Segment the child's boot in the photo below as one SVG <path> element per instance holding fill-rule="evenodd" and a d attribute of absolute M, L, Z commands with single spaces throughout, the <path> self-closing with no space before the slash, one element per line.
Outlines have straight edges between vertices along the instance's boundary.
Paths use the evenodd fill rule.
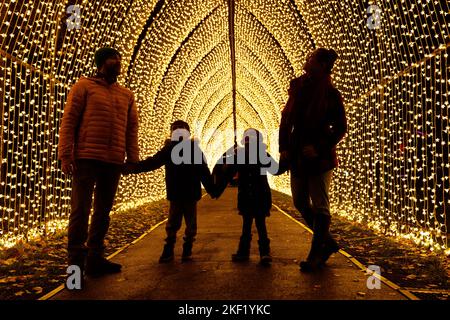
<path fill-rule="evenodd" d="M 270 252 L 270 241 L 269 239 L 265 239 L 263 240 L 259 240 L 258 242 L 259 246 L 260 258 L 260 263 L 263 265 L 270 265 L 271 261 L 272 263 L 272 258 Z"/>
<path fill-rule="evenodd" d="M 192 259 L 192 247 L 193 243 L 189 241 L 185 241 L 183 245 L 182 260 L 184 262 L 191 261 Z"/>
<path fill-rule="evenodd" d="M 235 262 L 242 262 L 247 261 L 249 260 L 250 250 L 251 237 L 249 238 L 243 237 L 241 236 L 238 249 L 236 253 L 232 255 L 232 261 Z"/>
<path fill-rule="evenodd" d="M 161 256 L 160 255 L 159 263 L 165 263 L 173 261 L 174 257 L 174 244 L 170 243 L 166 243 L 164 246 L 163 252 Z"/>

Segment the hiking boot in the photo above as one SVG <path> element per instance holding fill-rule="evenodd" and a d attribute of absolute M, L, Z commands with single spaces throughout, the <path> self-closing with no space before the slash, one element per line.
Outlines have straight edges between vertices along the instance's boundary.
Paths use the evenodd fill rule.
<path fill-rule="evenodd" d="M 251 236 L 249 237 L 241 236 L 237 252 L 234 254 L 232 254 L 232 261 L 235 262 L 241 262 L 248 261 L 249 259 L 250 252 Z"/>
<path fill-rule="evenodd" d="M 324 250 L 325 244 L 329 233 L 330 217 L 325 215 L 321 215 L 317 214 L 315 218 L 314 223 L 314 232 L 310 251 L 306 260 L 300 263 L 300 267 L 301 271 L 305 272 L 309 272 L 314 271 L 322 266 L 323 266 Z"/>
<path fill-rule="evenodd" d="M 86 263 L 86 275 L 93 277 L 96 277 L 108 274 L 117 273 L 121 272 L 121 265 L 110 261 L 105 258 L 101 256 L 88 256 Z"/>
<path fill-rule="evenodd" d="M 340 248 L 336 241 L 333 238 L 332 239 L 330 234 L 330 239 L 326 241 L 326 242 L 322 250 L 322 253 L 321 264 L 324 265 L 330 257 L 331 255 L 338 252 Z"/>
<path fill-rule="evenodd" d="M 191 261 L 192 259 L 192 242 L 186 242 L 183 244 L 182 261 L 184 262 Z"/>
<path fill-rule="evenodd" d="M 165 244 L 164 247 L 163 252 L 159 259 L 159 263 L 165 263 L 173 261 L 174 257 L 174 247 L 173 245 Z"/>
<path fill-rule="evenodd" d="M 258 241 L 260 257 L 260 263 L 263 265 L 268 265 L 272 262 L 272 258 L 270 254 L 270 240 L 267 238 L 263 239 Z"/>

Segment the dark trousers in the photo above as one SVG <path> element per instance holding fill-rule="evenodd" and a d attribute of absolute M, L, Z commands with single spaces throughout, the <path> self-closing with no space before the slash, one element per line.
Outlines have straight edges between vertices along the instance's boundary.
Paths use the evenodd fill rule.
<path fill-rule="evenodd" d="M 185 234 L 184 238 L 185 242 L 191 243 L 195 241 L 195 237 L 197 233 L 197 201 L 193 200 L 181 200 L 179 201 L 170 201 L 170 204 L 168 220 L 166 224 L 166 235 L 167 233 L 166 243 L 169 245 L 174 245 L 176 241 L 176 235 L 178 231 L 181 228 L 183 216 L 186 225 Z"/>
<path fill-rule="evenodd" d="M 252 237 L 252 228 L 253 220 L 255 220 L 255 223 L 258 234 L 259 240 L 266 240 L 268 237 L 265 219 L 267 217 L 263 216 L 258 216 L 254 217 L 249 215 L 245 215 L 241 216 L 243 217 L 242 238 L 245 240 L 251 241 Z"/>
<path fill-rule="evenodd" d="M 266 255 L 270 253 L 270 240 L 269 240 L 265 221 L 266 217 L 264 216 L 256 216 L 254 217 L 250 215 L 242 214 L 243 219 L 242 234 L 240 240 L 238 251 L 239 255 L 249 255 L 250 248 L 250 244 L 252 239 L 252 225 L 254 220 L 258 234 L 259 240 L 258 240 L 260 255 Z"/>
<path fill-rule="evenodd" d="M 313 244 L 315 238 L 317 243 L 325 243 L 330 246 L 338 246 L 329 231 L 330 221 L 331 221 L 329 195 L 329 189 L 332 177 L 332 170 L 331 170 L 319 175 L 310 175 L 305 172 L 300 172 L 295 175 L 291 175 L 291 188 L 294 205 L 300 213 L 308 226 L 314 231 Z"/>
<path fill-rule="evenodd" d="M 71 213 L 69 218 L 68 235 L 68 244 L 69 264 L 77 264 L 81 263 L 88 250 L 89 255 L 97 255 L 102 256 L 104 252 L 104 239 L 108 230 L 110 218 L 109 215 L 112 208 L 115 195 L 121 175 L 121 166 L 96 160 L 80 159 L 76 161 L 76 169 L 73 175 L 72 184 Z M 94 210 L 88 230 L 88 224 L 93 194 L 94 196 Z"/>
<path fill-rule="evenodd" d="M 330 217 L 330 212 L 329 189 L 332 177 L 332 170 L 331 170 L 319 175 L 311 175 L 300 169 L 296 175 L 291 175 L 291 189 L 294 205 L 301 214 L 309 227 L 312 228 L 315 214 L 318 214 Z"/>

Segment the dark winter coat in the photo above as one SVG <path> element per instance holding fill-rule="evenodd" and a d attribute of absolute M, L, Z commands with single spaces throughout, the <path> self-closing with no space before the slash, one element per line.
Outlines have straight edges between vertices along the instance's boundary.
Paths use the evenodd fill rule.
<path fill-rule="evenodd" d="M 323 102 L 326 107 L 323 115 L 316 121 L 309 120 L 306 115 L 308 108 L 315 108 L 312 93 L 315 89 L 315 83 L 308 76 L 304 75 L 291 81 L 289 92 L 289 98 L 285 108 L 283 108 L 279 134 L 279 152 L 288 151 L 290 160 L 290 167 L 293 174 L 301 170 L 314 174 L 320 174 L 330 170 L 338 166 L 338 161 L 336 153 L 336 145 L 344 136 L 347 130 L 347 124 L 344 107 L 341 95 L 339 91 L 331 85 L 324 90 L 324 97 Z M 302 150 L 305 145 L 313 145 L 318 154 L 318 157 L 310 159 L 303 156 Z"/>
<path fill-rule="evenodd" d="M 268 172 L 274 175 L 279 175 L 286 171 L 278 168 L 278 163 L 266 152 L 268 163 L 259 159 L 254 164 L 248 161 L 248 155 L 245 148 L 240 147 L 235 149 L 235 153 L 225 153 L 215 166 L 213 170 L 213 176 L 218 194 L 222 193 L 228 184 L 237 173 L 238 177 L 238 209 L 240 215 L 261 216 L 269 216 L 272 204 L 270 187 L 267 178 L 267 174 L 262 174 L 261 170 Z M 231 164 L 227 164 L 227 159 L 241 152 L 246 153 L 246 160 L 244 164 L 235 163 Z M 273 163 L 273 168 L 269 168 L 271 163 Z M 262 146 L 265 150 L 266 147 L 263 143 Z"/>
<path fill-rule="evenodd" d="M 206 191 L 211 194 L 214 189 L 213 180 L 204 155 L 199 146 L 197 141 L 193 140 L 184 141 L 180 142 L 176 141 L 172 141 L 168 139 L 165 143 L 164 147 L 154 155 L 136 164 L 131 164 L 132 168 L 131 172 L 136 173 L 151 171 L 165 165 L 165 176 L 167 199 L 171 201 L 197 201 L 201 199 L 201 183 L 205 187 Z M 172 149 L 180 143 L 187 143 L 191 145 L 192 150 L 190 163 L 174 163 L 172 156 Z M 200 155 L 201 163 L 194 163 L 194 153 L 196 152 Z"/>

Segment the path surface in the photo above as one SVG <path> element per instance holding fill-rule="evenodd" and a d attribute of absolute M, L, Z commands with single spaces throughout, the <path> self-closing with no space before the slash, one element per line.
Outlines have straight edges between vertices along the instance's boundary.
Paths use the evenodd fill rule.
<path fill-rule="evenodd" d="M 111 275 L 96 279 L 87 279 L 85 289 L 81 291 L 73 291 L 63 290 L 51 299 L 65 300 L 76 299 L 111 299 L 206 300 L 210 299 L 225 300 L 258 300 L 287 299 L 291 300 L 356 299 L 406 299 L 401 294 L 382 283 L 381 289 L 367 289 L 367 276 L 340 253 L 331 257 L 325 269 L 313 274 L 299 273 L 298 260 L 306 257 L 312 236 L 303 228 L 274 207 L 267 221 L 274 262 L 271 267 L 259 266 L 256 229 L 253 233 L 251 260 L 247 263 L 231 263 L 231 255 L 237 248 L 241 227 L 241 218 L 236 211 L 236 188 L 228 188 L 219 200 L 212 200 L 208 195 L 200 201 L 198 207 L 198 236 L 194 248 L 194 261 L 187 263 L 181 263 L 182 226 L 175 252 L 176 256 L 175 261 L 169 264 L 159 264 L 158 259 L 163 247 L 165 234 L 164 224 L 155 229 L 141 240 L 115 256 L 112 260 L 123 265 L 123 271 L 119 274 Z"/>

